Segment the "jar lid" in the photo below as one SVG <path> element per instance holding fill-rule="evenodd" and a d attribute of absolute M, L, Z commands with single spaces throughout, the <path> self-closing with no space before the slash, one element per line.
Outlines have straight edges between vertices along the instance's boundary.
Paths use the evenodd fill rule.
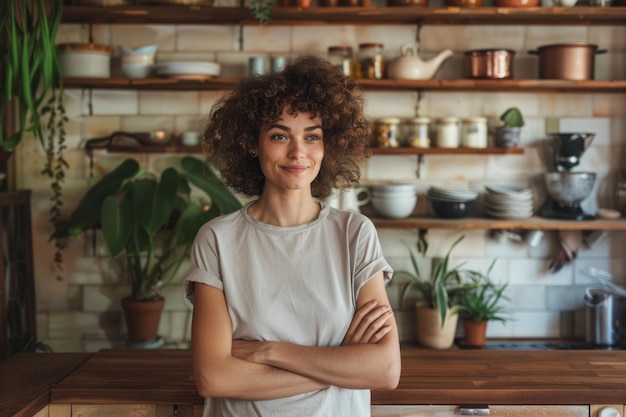
<path fill-rule="evenodd" d="M 111 54 L 112 50 L 110 46 L 98 44 L 88 43 L 67 43 L 57 45 L 57 48 L 61 51 L 76 51 L 91 52 L 100 53 Z"/>
<path fill-rule="evenodd" d="M 386 118 L 382 118 L 376 119 L 376 123 L 385 124 L 398 124 L 401 122 L 400 118 L 394 117 L 384 117 Z"/>
<path fill-rule="evenodd" d="M 336 51 L 352 51 L 352 50 L 351 46 L 343 45 L 332 45 L 334 46 L 329 46 L 328 49 L 329 52 Z"/>
<path fill-rule="evenodd" d="M 442 117 L 438 119 L 437 118 L 437 122 L 442 123 L 458 123 L 459 121 L 460 120 L 456 117 Z"/>
<path fill-rule="evenodd" d="M 431 119 L 427 117 L 414 117 L 416 118 L 412 118 L 406 119 L 406 123 L 413 124 L 426 124 L 430 123 Z"/>
<path fill-rule="evenodd" d="M 463 117 L 462 122 L 467 123 L 487 123 L 487 118 L 485 117 L 471 117 L 467 118 L 464 118 Z"/>
<path fill-rule="evenodd" d="M 383 44 L 381 43 L 372 42 L 368 43 L 360 43 L 359 46 L 360 49 L 371 48 L 383 48 Z"/>

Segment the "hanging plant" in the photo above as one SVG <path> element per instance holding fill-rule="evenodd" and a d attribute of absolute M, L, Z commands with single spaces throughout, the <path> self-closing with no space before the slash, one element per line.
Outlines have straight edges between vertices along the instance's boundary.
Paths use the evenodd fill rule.
<path fill-rule="evenodd" d="M 254 18 L 258 20 L 261 25 L 265 25 L 269 22 L 271 14 L 271 10 L 274 4 L 274 0 L 252 0 L 250 4 L 249 3 L 249 8 Z"/>
<path fill-rule="evenodd" d="M 50 178 L 52 193 L 50 215 L 51 222 L 56 223 L 59 218 L 62 205 L 62 188 L 67 164 L 63 156 L 65 135 L 64 125 L 67 120 L 63 106 L 62 76 L 55 46 L 55 40 L 61 21 L 64 0 L 12 0 L 0 1 L 0 121 L 5 121 L 7 117 L 15 115 L 16 127 L 13 132 L 0 129 L 0 149 L 12 152 L 21 141 L 25 133 L 30 133 L 39 141 L 46 154 L 46 160 L 42 173 Z M 60 253 L 61 245 L 57 242 L 57 253 L 54 261 L 60 266 Z M 44 114 L 47 118 L 45 125 L 42 121 Z"/>

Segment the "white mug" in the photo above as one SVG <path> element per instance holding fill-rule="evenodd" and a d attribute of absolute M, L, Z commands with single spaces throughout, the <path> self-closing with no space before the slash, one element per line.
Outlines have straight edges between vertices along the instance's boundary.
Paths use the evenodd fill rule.
<path fill-rule="evenodd" d="M 360 212 L 360 207 L 368 203 L 371 198 L 369 188 L 362 186 L 346 189 L 335 189 L 331 195 L 327 198 L 326 203 L 330 206 L 344 210 L 356 212 Z"/>

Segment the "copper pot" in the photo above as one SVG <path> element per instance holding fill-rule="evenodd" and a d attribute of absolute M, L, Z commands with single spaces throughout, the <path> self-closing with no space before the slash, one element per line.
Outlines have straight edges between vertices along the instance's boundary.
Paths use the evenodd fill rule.
<path fill-rule="evenodd" d="M 582 43 L 568 43 L 564 44 L 557 44 L 545 45 L 538 47 L 538 50 L 532 50 L 528 53 L 539 55 L 539 78 L 544 79 L 588 80 L 594 79 L 594 75 L 595 55 L 607 52 L 607 50 L 598 50 L 598 46 L 594 44 Z"/>
<path fill-rule="evenodd" d="M 470 78 L 487 79 L 508 79 L 513 78 L 513 70 L 512 66 L 515 53 L 513 50 L 503 49 L 483 49 L 479 50 L 470 50 L 465 52 Z"/>

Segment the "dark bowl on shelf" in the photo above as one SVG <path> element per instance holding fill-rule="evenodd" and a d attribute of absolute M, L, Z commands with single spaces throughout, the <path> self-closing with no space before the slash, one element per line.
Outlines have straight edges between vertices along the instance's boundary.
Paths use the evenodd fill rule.
<path fill-rule="evenodd" d="M 465 201 L 452 201 L 429 198 L 429 201 L 434 212 L 438 217 L 448 219 L 460 219 L 468 217 L 472 211 L 473 205 L 475 200 Z"/>

